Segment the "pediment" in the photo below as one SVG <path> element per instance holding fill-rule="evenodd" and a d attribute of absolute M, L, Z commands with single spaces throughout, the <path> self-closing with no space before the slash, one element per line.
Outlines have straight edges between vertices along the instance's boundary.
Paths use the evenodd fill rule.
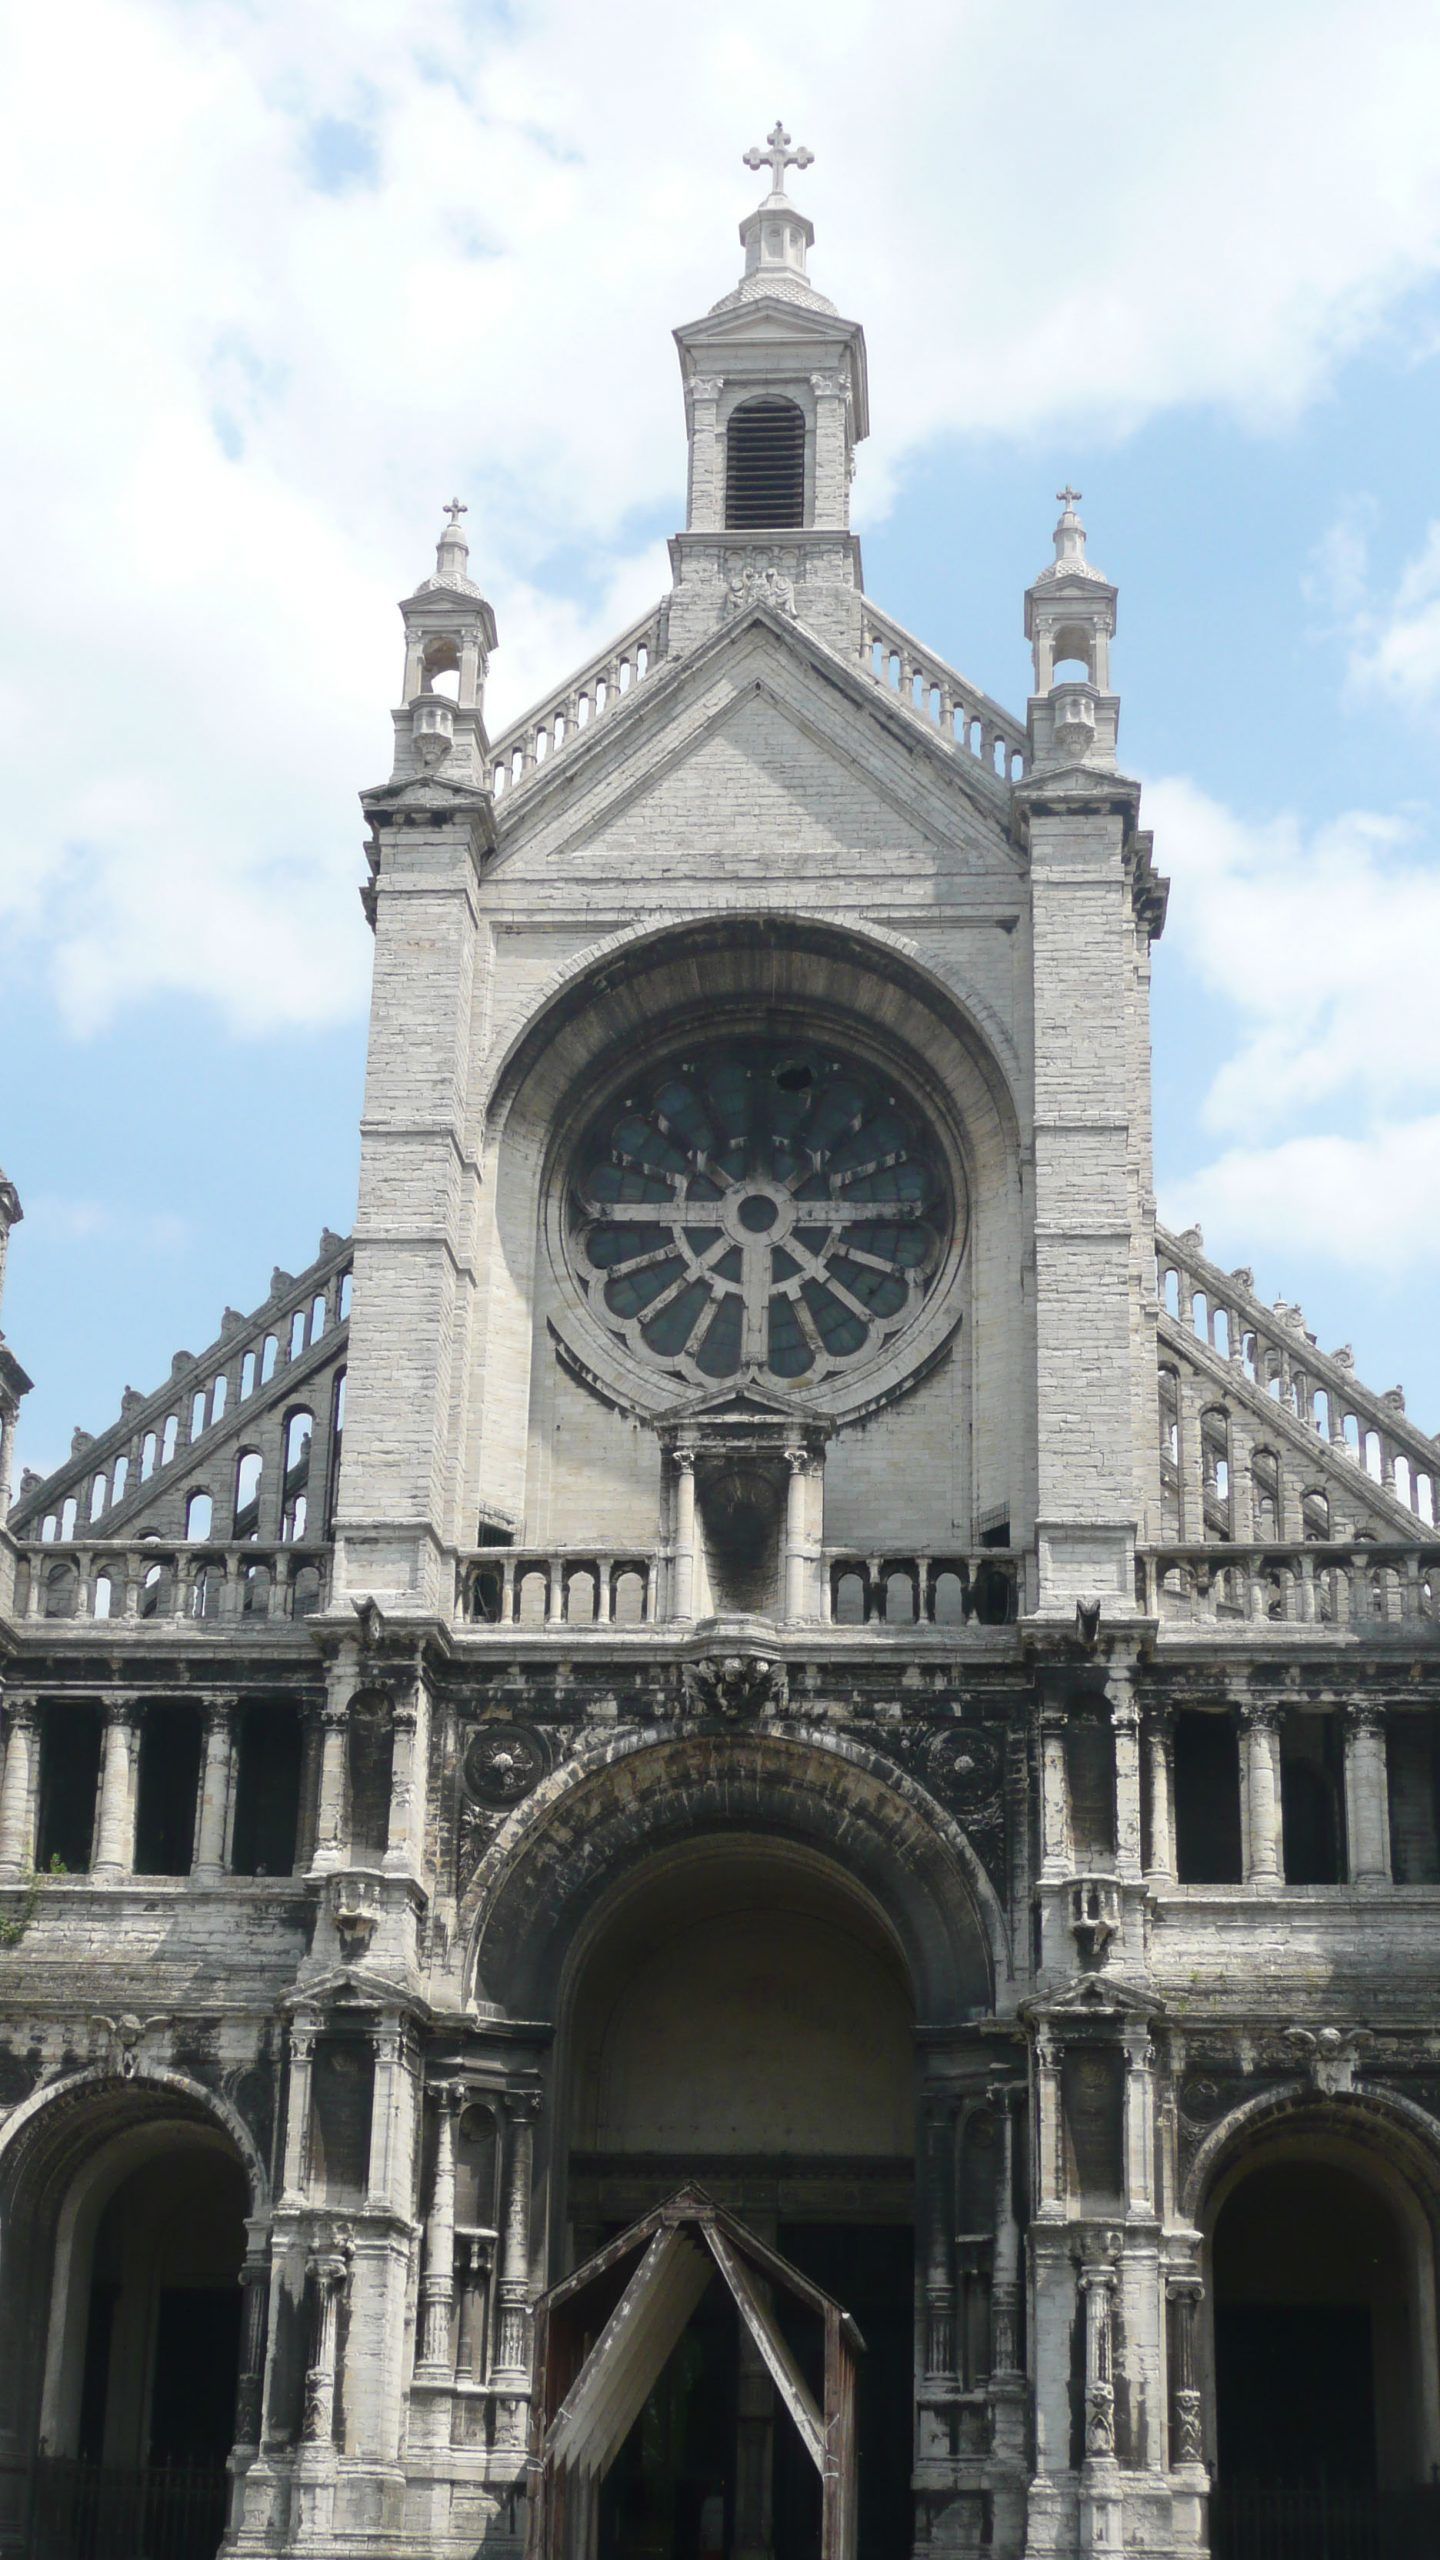
<path fill-rule="evenodd" d="M 660 860 L 673 878 L 679 852 L 699 866 L 706 881 L 816 876 L 886 888 L 941 872 L 991 878 L 1012 894 L 1021 865 L 1007 833 L 1002 794 L 970 774 L 880 689 L 803 629 L 762 606 L 751 608 L 673 669 L 663 668 L 614 719 L 599 725 L 499 811 L 498 870 L 545 875 L 562 859 L 570 881 Z"/>

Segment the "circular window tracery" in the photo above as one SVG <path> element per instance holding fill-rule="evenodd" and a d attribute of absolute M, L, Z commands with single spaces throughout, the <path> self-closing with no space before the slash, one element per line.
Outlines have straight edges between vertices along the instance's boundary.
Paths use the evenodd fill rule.
<path fill-rule="evenodd" d="M 596 1319 L 640 1359 L 693 1383 L 720 1385 L 749 1374 L 810 1387 L 867 1362 L 904 1330 L 925 1300 L 951 1239 L 955 1219 L 941 1148 L 916 1107 L 881 1073 L 816 1045 L 737 1039 L 707 1044 L 656 1070 L 593 1120 L 572 1163 L 568 1208 L 570 1262 Z"/>

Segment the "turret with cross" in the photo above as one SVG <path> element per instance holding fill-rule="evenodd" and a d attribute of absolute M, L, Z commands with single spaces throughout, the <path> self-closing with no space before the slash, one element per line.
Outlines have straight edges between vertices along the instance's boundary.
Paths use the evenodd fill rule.
<path fill-rule="evenodd" d="M 400 607 L 407 634 L 402 704 L 396 712 L 396 777 L 444 766 L 446 780 L 480 783 L 484 773 L 483 693 L 490 652 L 497 642 L 493 612 L 469 574 L 469 550 L 461 520 L 470 510 L 457 495 L 442 505 L 444 523 L 437 542 L 435 570 Z"/>

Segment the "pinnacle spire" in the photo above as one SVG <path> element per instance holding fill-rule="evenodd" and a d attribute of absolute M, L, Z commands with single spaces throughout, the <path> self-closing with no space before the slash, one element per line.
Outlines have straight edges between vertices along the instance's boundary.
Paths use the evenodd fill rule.
<path fill-rule="evenodd" d="M 787 170 L 803 170 L 812 165 L 815 154 L 806 146 L 795 147 L 782 121 L 777 119 L 764 146 L 754 145 L 741 156 L 747 168 L 770 171 L 770 191 L 740 225 L 740 237 L 746 252 L 745 272 L 736 295 L 724 297 L 725 302 L 768 294 L 808 303 L 827 311 L 832 307 L 817 294 L 807 275 L 807 253 L 814 240 L 814 226 L 784 191 Z"/>
<path fill-rule="evenodd" d="M 806 146 L 791 149 L 791 136 L 778 118 L 763 146 L 753 146 L 743 154 L 744 165 L 756 171 L 768 164 L 772 174 L 770 202 L 785 196 L 785 172 L 790 166 L 802 171 L 813 163 L 814 155 Z"/>
<path fill-rule="evenodd" d="M 468 510 L 467 504 L 453 497 L 443 509 L 448 521 L 437 543 L 436 578 L 447 585 L 468 586 L 468 545 L 460 528 L 459 520 Z"/>

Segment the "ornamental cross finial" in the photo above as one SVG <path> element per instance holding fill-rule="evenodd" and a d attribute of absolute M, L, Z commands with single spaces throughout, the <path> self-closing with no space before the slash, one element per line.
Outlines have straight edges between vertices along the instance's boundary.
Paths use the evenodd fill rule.
<path fill-rule="evenodd" d="M 743 155 L 744 165 L 757 171 L 768 162 L 772 173 L 772 193 L 783 194 L 786 169 L 792 166 L 802 171 L 813 163 L 814 154 L 804 146 L 791 150 L 791 137 L 778 118 L 767 139 L 767 147 L 753 146 Z"/>
<path fill-rule="evenodd" d="M 1073 507 L 1079 503 L 1083 494 L 1068 483 L 1056 494 L 1058 502 L 1067 508 Z"/>
<path fill-rule="evenodd" d="M 450 518 L 452 532 L 458 531 L 458 518 L 468 511 L 468 506 L 455 497 L 445 505 L 443 510 Z"/>

